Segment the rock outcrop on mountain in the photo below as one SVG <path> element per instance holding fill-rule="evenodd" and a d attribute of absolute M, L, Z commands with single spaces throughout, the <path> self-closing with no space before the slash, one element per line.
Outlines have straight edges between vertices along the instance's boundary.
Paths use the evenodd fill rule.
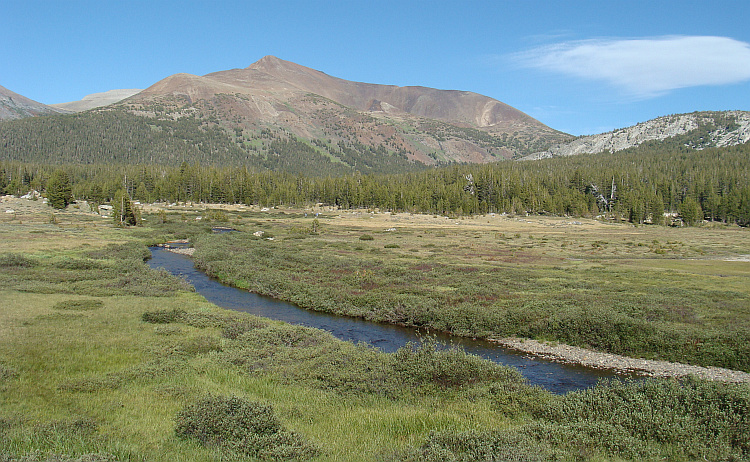
<path fill-rule="evenodd" d="M 654 119 L 629 127 L 597 135 L 583 136 L 569 142 L 558 144 L 545 151 L 538 152 L 524 157 L 521 160 L 535 160 L 552 157 L 605 152 L 614 152 L 638 146 L 646 142 L 656 141 L 677 140 L 686 146 L 696 149 L 729 146 L 747 143 L 750 139 L 750 112 L 742 111 L 727 111 L 723 112 L 699 112 L 666 116 Z"/>
<path fill-rule="evenodd" d="M 139 93 L 142 89 L 117 89 L 104 92 L 90 94 L 84 97 L 79 101 L 69 102 L 49 105 L 54 108 L 72 112 L 79 112 L 109 105 L 116 103 L 124 99 Z"/>
<path fill-rule="evenodd" d="M 16 119 L 54 113 L 65 113 L 66 111 L 57 109 L 32 100 L 9 90 L 4 87 L 0 86 L 0 120 Z"/>
<path fill-rule="evenodd" d="M 347 81 L 276 57 L 267 56 L 248 67 L 203 75 L 177 74 L 164 79 L 119 104 L 136 114 L 177 119 L 187 116 L 209 119 L 248 142 L 269 130 L 281 136 L 294 136 L 316 145 L 326 155 L 336 156 L 329 148 L 335 144 L 342 149 L 378 149 L 427 165 L 443 162 L 485 162 L 518 157 L 572 138 L 497 100 L 467 91 L 440 90 L 415 86 L 404 87 Z"/>

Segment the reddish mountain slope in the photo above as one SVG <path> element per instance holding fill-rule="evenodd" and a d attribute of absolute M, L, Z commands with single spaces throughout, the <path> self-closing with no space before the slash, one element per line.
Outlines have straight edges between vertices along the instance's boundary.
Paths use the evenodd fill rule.
<path fill-rule="evenodd" d="M 565 141 L 571 137 L 548 127 L 520 111 L 492 98 L 465 91 L 440 90 L 423 87 L 403 87 L 353 82 L 330 76 L 322 72 L 270 56 L 266 57 L 246 68 L 217 72 L 201 76 L 178 74 L 165 78 L 122 103 L 135 113 L 163 117 L 177 118 L 189 115 L 211 120 L 247 141 L 257 138 L 262 130 L 269 130 L 282 136 L 296 136 L 315 144 L 342 145 L 357 150 L 379 148 L 425 164 L 433 164 L 440 161 L 483 162 L 516 157 L 546 148 L 554 143 Z"/>

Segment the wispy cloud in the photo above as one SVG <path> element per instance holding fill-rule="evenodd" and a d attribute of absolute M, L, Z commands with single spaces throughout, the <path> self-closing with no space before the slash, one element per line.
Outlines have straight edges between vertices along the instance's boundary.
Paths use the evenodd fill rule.
<path fill-rule="evenodd" d="M 725 37 L 703 36 L 668 36 L 654 38 L 632 39 L 616 39 L 571 41 L 538 47 L 511 56 L 521 66 L 557 72 L 580 78 L 604 81 L 637 98 L 650 98 L 681 88 L 708 85 L 722 85 L 750 80 L 750 44 Z"/>

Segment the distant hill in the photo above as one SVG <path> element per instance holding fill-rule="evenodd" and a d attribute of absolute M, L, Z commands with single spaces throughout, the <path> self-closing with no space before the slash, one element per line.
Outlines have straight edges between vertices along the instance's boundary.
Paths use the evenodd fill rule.
<path fill-rule="evenodd" d="M 72 112 L 79 112 L 109 105 L 116 103 L 124 99 L 139 93 L 142 89 L 118 89 L 99 93 L 95 93 L 85 96 L 79 101 L 69 102 L 49 105 L 54 108 Z"/>
<path fill-rule="evenodd" d="M 9 90 L 4 87 L 0 86 L 0 120 L 18 119 L 46 114 L 65 113 L 66 111 L 57 109 L 32 100 Z"/>
<path fill-rule="evenodd" d="M 522 160 L 533 160 L 552 157 L 567 156 L 588 153 L 615 152 L 639 146 L 645 143 L 661 143 L 678 147 L 682 146 L 697 149 L 730 146 L 747 143 L 750 139 L 750 112 L 742 111 L 726 111 L 722 112 L 698 112 L 665 116 L 602 134 L 580 137 L 570 142 L 558 144 L 547 150 L 525 156 Z"/>

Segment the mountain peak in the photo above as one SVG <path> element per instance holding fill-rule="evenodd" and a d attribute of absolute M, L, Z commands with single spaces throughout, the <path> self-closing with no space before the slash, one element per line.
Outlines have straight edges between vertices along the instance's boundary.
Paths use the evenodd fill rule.
<path fill-rule="evenodd" d="M 318 138 L 352 143 L 356 146 L 381 147 L 431 165 L 435 160 L 485 162 L 532 152 L 531 146 L 547 147 L 554 142 L 566 140 L 569 136 L 553 130 L 520 111 L 492 98 L 467 91 L 440 90 L 426 87 L 383 85 L 345 80 L 268 54 L 248 67 L 215 72 L 201 76 L 178 74 L 162 80 L 128 100 L 133 103 L 172 99 L 174 111 L 202 100 L 213 108 L 212 118 L 220 116 L 231 123 L 250 130 L 275 126 L 304 139 Z M 400 132 L 404 123 L 423 133 L 415 138 Z M 389 121 L 391 117 L 398 117 L 399 123 Z"/>
<path fill-rule="evenodd" d="M 272 70 L 276 70 L 281 68 L 296 67 L 302 67 L 289 61 L 286 61 L 271 55 L 267 55 L 262 58 L 249 66 L 247 69 L 265 71 Z"/>

